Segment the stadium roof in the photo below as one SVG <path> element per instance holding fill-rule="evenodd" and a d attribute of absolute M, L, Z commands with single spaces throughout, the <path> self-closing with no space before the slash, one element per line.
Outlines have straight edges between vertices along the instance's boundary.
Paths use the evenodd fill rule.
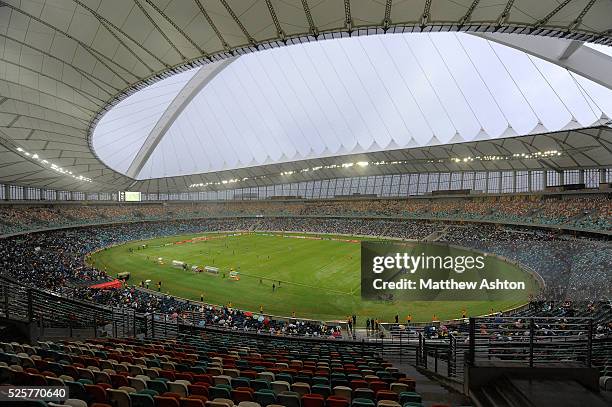
<path fill-rule="evenodd" d="M 250 52 L 287 44 L 352 35 L 413 31 L 470 31 L 545 59 L 608 88 L 612 87 L 612 71 L 608 56 L 583 46 L 580 41 L 612 44 L 612 2 L 605 0 L 543 1 L 517 0 L 499 2 L 490 0 L 420 1 L 413 2 L 328 0 L 221 0 L 215 1 L 189 0 L 21 1 L 0 1 L 0 43 L 3 51 L 0 60 L 0 181 L 47 188 L 96 191 L 126 189 L 174 191 L 196 183 L 185 171 L 209 171 L 194 177 L 200 181 L 249 178 L 240 175 L 291 167 L 281 172 L 297 171 L 313 162 L 305 159 L 291 164 L 269 164 L 251 144 L 246 150 L 255 160 L 248 163 L 248 155 L 238 157 L 241 163 L 209 161 L 208 167 L 167 168 L 159 174 L 153 160 L 157 150 L 146 147 L 133 169 L 113 165 L 132 176 L 122 175 L 99 159 L 91 135 L 106 111 L 131 94 L 173 74 L 215 61 L 226 60 Z M 462 131 L 433 133 L 441 143 L 458 141 L 456 133 L 464 140 L 474 140 L 473 124 L 450 126 Z M 517 133 L 527 133 L 540 130 L 562 128 L 547 123 L 542 112 L 536 126 L 528 131 L 527 119 Z M 582 98 L 595 113 L 608 110 L 593 92 Z M 567 165 L 610 165 L 609 157 L 581 162 L 574 155 Z M 333 145 L 327 142 L 313 147 L 315 155 L 300 151 L 301 158 L 324 156 L 325 146 L 331 152 Z M 290 160 L 291 149 L 269 149 L 273 161 L 284 161 L 282 154 Z M 376 141 L 382 149 L 411 146 L 391 143 L 389 137 Z M 134 181 L 142 173 L 148 177 L 178 175 L 161 181 Z M 174 86 L 189 82 L 189 72 L 169 79 Z M 438 147 L 429 146 L 401 153 L 419 155 Z M 599 129 L 599 142 L 608 140 L 608 129 Z M 238 69 L 242 63 L 239 57 L 235 63 L 224 62 L 232 69 Z M 580 112 L 568 110 L 582 126 L 588 122 L 579 120 Z M 261 164 L 240 170 L 224 170 L 235 166 Z M 497 136 L 497 129 L 482 127 L 489 136 Z M 574 145 L 588 144 L 595 141 L 587 137 Z M 161 102 L 151 114 L 166 110 Z M 493 148 L 497 141 L 477 141 Z M 215 73 L 221 84 L 225 69 Z M 529 34 L 501 36 L 492 32 Z M 358 153 L 349 145 L 342 143 L 349 153 Z M 169 142 L 163 137 L 157 140 L 160 147 Z M 337 150 L 324 160 L 336 160 Z M 448 127 L 449 119 L 435 124 Z M 532 114 L 540 110 L 532 103 Z M 360 145 L 366 151 L 372 146 Z M 541 140 L 555 139 L 548 135 Z M 538 60 L 530 66 L 540 66 Z M 211 63 L 207 70 L 215 71 Z M 156 145 L 153 137 L 149 146 Z M 250 56 L 255 60 L 264 56 Z"/>
<path fill-rule="evenodd" d="M 124 99 L 101 119 L 93 133 L 93 150 L 113 169 L 138 179 L 197 174 L 277 163 L 351 154 L 493 139 L 589 126 L 612 114 L 612 91 L 550 63 L 510 47 L 467 34 L 447 33 L 367 36 L 316 42 L 272 49 L 218 62 L 165 79 Z"/>

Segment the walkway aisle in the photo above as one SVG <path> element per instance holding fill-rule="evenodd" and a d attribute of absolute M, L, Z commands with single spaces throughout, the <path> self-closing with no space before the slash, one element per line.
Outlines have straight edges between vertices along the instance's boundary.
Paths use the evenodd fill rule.
<path fill-rule="evenodd" d="M 448 389 L 440 385 L 437 381 L 433 380 L 422 374 L 413 366 L 407 363 L 400 363 L 399 361 L 391 360 L 389 361 L 402 372 L 406 373 L 407 377 L 415 378 L 416 382 L 416 390 L 422 397 L 424 406 L 429 407 L 436 404 L 445 404 L 453 407 L 458 406 L 471 406 L 471 400 L 464 395 Z"/>

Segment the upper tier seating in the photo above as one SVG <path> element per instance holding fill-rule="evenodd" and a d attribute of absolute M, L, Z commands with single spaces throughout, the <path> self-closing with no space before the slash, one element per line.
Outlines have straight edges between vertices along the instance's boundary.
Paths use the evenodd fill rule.
<path fill-rule="evenodd" d="M 340 200 L 249 201 L 174 203 L 164 205 L 157 203 L 144 203 L 136 205 L 100 204 L 75 205 L 71 204 L 27 205 L 8 205 L 0 207 L 0 235 L 44 228 L 90 224 L 152 220 L 205 218 L 224 216 L 323 216 L 362 217 L 382 216 L 408 219 L 423 218 L 432 219 L 475 220 L 558 226 L 589 230 L 612 231 L 612 200 L 608 194 L 590 194 L 581 196 L 514 196 L 465 198 L 362 199 Z"/>

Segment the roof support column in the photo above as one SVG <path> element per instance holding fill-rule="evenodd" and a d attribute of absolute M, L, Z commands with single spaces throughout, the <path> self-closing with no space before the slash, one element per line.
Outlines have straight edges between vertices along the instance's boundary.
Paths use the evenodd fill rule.
<path fill-rule="evenodd" d="M 532 171 L 530 170 L 528 171 L 527 172 L 527 190 L 528 192 L 532 192 Z"/>

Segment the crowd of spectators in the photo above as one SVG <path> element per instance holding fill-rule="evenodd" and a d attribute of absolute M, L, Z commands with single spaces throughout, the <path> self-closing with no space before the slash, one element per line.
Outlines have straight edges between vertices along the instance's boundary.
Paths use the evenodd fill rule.
<path fill-rule="evenodd" d="M 472 248 L 489 253 L 494 253 L 512 260 L 535 271 L 544 279 L 546 286 L 541 296 L 548 299 L 560 300 L 569 299 L 587 301 L 594 301 L 604 298 L 612 298 L 612 247 L 608 241 L 572 237 L 541 229 L 532 229 L 481 224 L 477 226 L 451 226 L 440 239 L 449 243 Z"/>
<path fill-rule="evenodd" d="M 368 199 L 306 200 L 282 201 L 273 200 L 259 201 L 223 201 L 215 202 L 116 204 L 83 205 L 63 204 L 43 206 L 21 205 L 0 205 L 0 234 L 8 234 L 37 229 L 115 222 L 130 222 L 146 220 L 191 219 L 217 217 L 249 217 L 266 216 L 295 217 L 388 217 L 406 219 L 476 220 L 504 223 L 558 226 L 587 230 L 612 231 L 612 200 L 608 194 L 593 194 L 584 196 L 526 196 L 454 198 Z"/>
<path fill-rule="evenodd" d="M 545 280 L 546 288 L 540 297 L 553 300 L 569 300 L 589 302 L 612 298 L 612 247 L 608 241 L 573 237 L 539 229 L 483 224 L 453 224 L 421 220 L 326 218 L 274 217 L 248 218 L 235 217 L 216 219 L 198 219 L 126 223 L 57 230 L 19 235 L 0 239 L 0 269 L 3 274 L 27 285 L 106 305 L 127 307 L 143 313 L 160 312 L 173 315 L 200 309 L 201 304 L 182 300 L 166 295 L 130 287 L 114 290 L 99 290 L 88 288 L 92 284 L 110 280 L 104 270 L 96 270 L 85 263 L 85 256 L 92 251 L 128 241 L 183 234 L 224 230 L 275 230 L 391 237 L 405 239 L 424 239 L 433 233 L 443 241 L 503 256 L 535 271 Z M 206 313 L 205 323 L 225 327 L 307 333 L 314 335 L 327 335 L 327 328 L 322 325 L 293 325 L 279 321 L 266 322 L 243 317 L 242 311 L 214 307 L 201 310 Z"/>

